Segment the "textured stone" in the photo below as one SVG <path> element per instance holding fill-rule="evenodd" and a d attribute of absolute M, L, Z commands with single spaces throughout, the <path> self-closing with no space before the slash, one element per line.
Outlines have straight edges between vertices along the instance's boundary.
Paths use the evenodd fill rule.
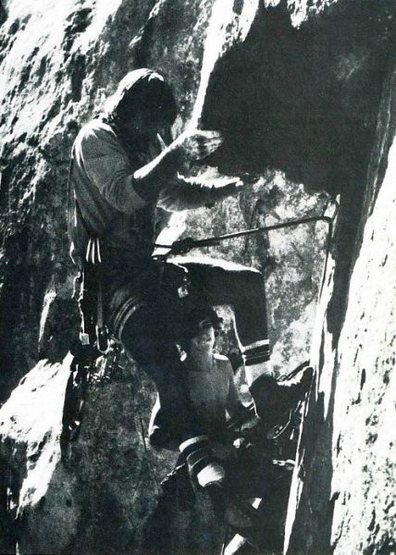
<path fill-rule="evenodd" d="M 311 393 L 300 446 L 298 469 L 295 474 L 289 509 L 287 552 L 352 554 L 365 553 L 393 553 L 395 549 L 396 512 L 394 507 L 395 489 L 396 434 L 393 423 L 395 419 L 394 350 L 396 320 L 395 315 L 395 237 L 396 197 L 394 189 L 396 152 L 394 143 L 395 125 L 395 108 L 394 65 L 393 60 L 383 81 L 376 136 L 372 148 L 367 176 L 361 185 L 365 192 L 362 211 L 356 211 L 350 205 L 348 217 L 356 221 L 356 233 L 348 238 L 353 243 L 352 273 L 343 262 L 343 240 L 336 242 L 317 321 L 313 349 L 318 372 L 316 386 Z M 347 221 L 339 221 L 338 238 L 348 230 Z M 335 280 L 338 272 L 338 280 L 344 280 L 345 290 L 341 289 Z"/>
<path fill-rule="evenodd" d="M 160 481 L 173 466 L 175 457 L 157 454 L 149 449 L 146 437 L 150 408 L 153 402 L 152 386 L 130 365 L 124 369 L 118 368 L 111 376 L 103 375 L 104 366 L 100 364 L 89 388 L 78 441 L 71 443 L 66 457 L 61 460 L 60 439 L 65 388 L 69 373 L 71 358 L 69 354 L 62 363 L 51 364 L 43 360 L 24 377 L 0 412 L 0 459 L 6 460 L 9 474 L 8 487 L 9 509 L 12 516 L 20 553 L 40 553 L 44 554 L 67 553 L 126 553 L 142 544 L 144 520 L 154 508 Z"/>
<path fill-rule="evenodd" d="M 29 4 L 7 3 L 8 17 L 0 31 L 3 48 L 2 70 L 5 77 L 2 90 L 3 116 L 1 131 L 3 140 L 2 157 L 2 181 L 0 199 L 2 250 L 0 262 L 0 307 L 5 317 L 1 324 L 1 334 L 4 339 L 0 351 L 4 398 L 20 378 L 36 363 L 40 355 L 60 360 L 64 357 L 76 326 L 76 312 L 72 302 L 67 305 L 71 289 L 71 266 L 67 254 L 66 224 L 68 152 L 79 125 L 98 109 L 125 71 L 142 64 L 162 70 L 174 85 L 182 114 L 175 126 L 176 134 L 191 117 L 191 123 L 201 120 L 203 105 L 212 102 L 208 84 L 220 61 L 231 51 L 248 40 L 257 17 L 257 1 L 215 3 L 211 0 L 192 1 L 187 4 L 162 1 L 131 5 L 119 1 L 92 4 L 89 0 L 66 7 L 52 3 L 33 11 Z M 266 205 L 271 202 L 272 191 L 260 186 L 253 191 L 256 198 L 248 191 L 239 203 L 231 199 L 218 209 L 199 211 L 188 220 L 189 227 L 196 230 L 204 222 L 212 222 L 212 231 L 224 232 L 248 225 L 254 220 L 261 225 L 266 221 L 255 213 L 255 200 Z M 282 332 L 300 318 L 297 309 L 303 313 L 317 291 L 320 263 L 313 281 L 309 281 L 310 270 L 323 243 L 323 237 L 316 241 L 312 242 L 314 252 L 302 266 L 304 301 L 296 304 L 296 310 L 283 321 L 285 310 L 280 316 L 275 299 L 286 295 L 275 277 L 270 286 L 269 309 L 273 342 L 296 335 Z M 265 240 L 257 239 L 230 243 L 222 252 L 232 251 L 235 258 L 266 268 Z M 309 339 L 309 327 L 296 350 L 289 339 L 276 347 L 278 352 L 292 350 L 296 359 Z M 303 214 L 306 196 L 296 193 L 296 206 L 289 205 L 284 215 L 295 217 Z M 66 313 L 71 314 L 70 320 L 54 335 L 45 322 L 45 313 L 53 323 Z M 284 189 L 280 197 L 287 198 L 288 186 L 279 174 L 277 188 Z M 272 259 L 286 260 L 282 247 L 271 254 Z M 256 109 L 247 98 L 243 118 Z M 311 211 L 321 210 L 322 202 L 309 201 Z M 306 236 L 297 242 L 297 252 L 306 242 Z M 283 355 L 277 363 L 277 368 L 286 365 Z M 55 295 L 59 300 L 48 305 L 47 300 Z M 269 183 L 274 175 L 271 171 L 263 183 Z M 53 29 L 53 33 L 41 33 L 44 27 Z M 33 268 L 46 268 L 46 272 L 32 271 Z M 278 217 L 275 210 L 269 219 Z M 53 26 L 45 25 L 47 21 L 55 22 Z M 269 274 L 273 264 L 264 270 Z M 232 105 L 225 106 L 233 113 Z M 46 346 L 48 337 L 53 342 Z"/>
<path fill-rule="evenodd" d="M 186 12 L 184 2 L 87 2 L 33 4 L 10 1 L 6 5 L 7 16 L 0 30 L 2 79 L 0 93 L 2 105 L 1 126 L 2 150 L 1 154 L 0 223 L 1 243 L 0 269 L 1 399 L 6 399 L 22 377 L 27 374 L 26 383 L 18 386 L 3 408 L 0 495 L 1 552 L 15 552 L 16 541 L 21 553 L 119 553 L 134 549 L 141 543 L 144 519 L 154 506 L 159 480 L 173 465 L 173 456 L 146 454 L 141 435 L 147 432 L 148 416 L 153 400 L 153 385 L 138 380 L 130 364 L 124 378 L 116 383 L 93 386 L 78 444 L 67 467 L 59 461 L 59 428 L 68 369 L 62 362 L 78 330 L 78 316 L 75 303 L 71 299 L 73 269 L 69 260 L 66 215 L 68 192 L 67 179 L 70 147 L 80 125 L 88 120 L 128 70 L 143 64 L 161 69 L 175 85 L 182 115 L 177 124 L 179 131 L 192 108 L 192 95 L 198 86 L 203 37 L 211 1 L 191 1 Z"/>
<path fill-rule="evenodd" d="M 307 410 L 289 511 L 289 547 L 305 553 L 391 553 L 394 522 L 392 499 L 394 448 L 390 434 L 393 405 L 391 395 L 394 337 L 392 231 L 394 200 L 390 186 L 393 170 L 388 161 L 394 133 L 393 78 L 389 53 L 394 34 L 394 5 L 393 1 L 300 0 L 232 1 L 210 0 L 133 2 L 121 1 L 45 2 L 39 6 L 9 0 L 0 14 L 1 68 L 5 77 L 0 88 L 2 142 L 0 203 L 1 223 L 0 282 L 2 395 L 5 399 L 21 377 L 34 367 L 3 408 L 2 458 L 6 463 L 0 490 L 2 507 L 6 506 L 9 487 L 8 513 L 0 515 L 0 525 L 15 516 L 20 526 L 12 529 L 11 548 L 17 538 L 21 553 L 94 553 L 129 552 L 140 543 L 142 515 L 151 512 L 154 483 L 149 481 L 139 426 L 132 417 L 136 408 L 150 405 L 151 387 L 138 388 L 134 371 L 126 369 L 118 381 L 93 385 L 81 436 L 73 451 L 70 469 L 59 462 L 59 422 L 68 363 L 62 363 L 78 324 L 75 306 L 70 300 L 72 270 L 67 255 L 66 221 L 68 152 L 79 125 L 90 118 L 126 71 L 145 64 L 164 71 L 174 84 L 182 112 L 174 131 L 179 132 L 190 118 L 202 126 L 222 130 L 226 142 L 210 162 L 224 173 L 243 172 L 262 174 L 261 184 L 212 212 L 202 211 L 187 220 L 197 232 L 208 221 L 213 234 L 302 214 L 308 204 L 313 213 L 325 206 L 323 195 L 308 199 L 295 184 L 302 182 L 307 189 L 339 196 L 339 210 L 311 353 L 319 374 Z M 253 245 L 243 241 L 219 248 L 218 253 L 264 267 L 270 284 L 271 322 L 280 322 L 275 334 L 277 363 L 280 367 L 304 354 L 311 333 L 307 329 L 322 266 L 320 256 L 326 233 L 318 228 L 318 243 L 312 240 L 310 228 L 295 233 L 261 238 Z M 50 361 L 37 363 L 41 355 Z"/>
<path fill-rule="evenodd" d="M 66 211 L 68 203 L 68 187 L 67 182 L 70 147 L 79 127 L 101 106 L 126 71 L 142 65 L 148 65 L 163 72 L 175 86 L 176 95 L 180 100 L 181 116 L 176 126 L 179 131 L 191 111 L 194 92 L 198 86 L 204 34 L 211 5 L 211 0 L 191 1 L 185 11 L 185 2 L 123 2 L 119 0 L 92 3 L 88 1 L 66 4 L 51 2 L 40 5 L 10 1 L 6 5 L 7 17 L 0 30 L 2 81 L 0 91 L 2 110 L 0 126 L 2 139 L 0 205 L 1 222 L 0 291 L 0 310 L 3 315 L 0 330 L 3 341 L 0 350 L 2 398 L 6 397 L 21 377 L 39 360 L 37 345 L 40 332 L 44 325 L 42 313 L 47 298 L 54 294 L 65 303 L 52 303 L 52 322 L 67 312 L 75 317 L 64 327 L 51 348 L 51 357 L 61 361 L 74 329 L 78 326 L 73 302 L 66 307 L 72 288 L 72 269 L 68 254 Z M 40 351 L 46 357 L 45 347 L 40 340 Z"/>

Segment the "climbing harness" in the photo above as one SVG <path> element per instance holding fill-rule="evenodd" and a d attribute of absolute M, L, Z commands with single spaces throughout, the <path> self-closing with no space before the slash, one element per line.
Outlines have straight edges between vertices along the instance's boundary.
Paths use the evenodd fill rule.
<path fill-rule="evenodd" d="M 88 241 L 85 260 L 83 262 L 82 269 L 75 282 L 74 297 L 79 305 L 81 316 L 81 324 L 79 340 L 72 350 L 73 357 L 70 369 L 70 374 L 66 388 L 63 412 L 61 440 L 61 452 L 65 457 L 69 442 L 77 439 L 80 430 L 82 418 L 88 387 L 96 368 L 97 359 L 109 350 L 109 336 L 104 320 L 102 283 L 100 242 L 98 237 L 91 237 Z M 116 346 L 113 346 L 113 365 L 117 363 L 119 351 Z"/>
<path fill-rule="evenodd" d="M 62 430 L 60 440 L 62 458 L 65 460 L 70 442 L 77 439 L 80 431 L 83 412 L 89 385 L 96 368 L 96 363 L 101 354 L 107 352 L 109 347 L 109 337 L 105 321 L 103 307 L 102 273 L 101 269 L 102 261 L 100 237 L 92 234 L 88 228 L 81 213 L 80 208 L 75 198 L 75 206 L 87 236 L 86 252 L 79 274 L 74 281 L 73 297 L 78 303 L 81 316 L 81 323 L 79 339 L 71 348 L 73 357 L 70 367 L 70 374 L 66 387 L 62 418 Z M 70 227 L 71 201 L 71 176 L 74 154 L 72 149 L 68 181 L 68 199 L 69 225 Z M 113 358 L 118 359 L 118 349 L 113 347 Z"/>

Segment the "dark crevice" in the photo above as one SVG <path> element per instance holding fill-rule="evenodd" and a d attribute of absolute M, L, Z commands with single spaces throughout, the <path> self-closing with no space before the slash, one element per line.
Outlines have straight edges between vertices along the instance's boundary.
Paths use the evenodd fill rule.
<path fill-rule="evenodd" d="M 11 171 L 8 166 L 1 171 L 0 176 L 0 210 L 7 210 L 9 202 L 9 195 L 11 175 Z"/>
<path fill-rule="evenodd" d="M 368 191 L 366 206 L 367 211 L 371 215 L 382 183 L 388 166 L 388 158 L 389 150 L 393 142 L 396 125 L 396 118 L 395 101 L 393 95 L 395 84 L 395 77 L 394 73 L 395 57 L 394 55 L 396 43 L 396 37 L 395 35 L 392 46 L 389 50 L 392 54 L 389 58 L 388 65 L 384 70 L 385 77 L 383 81 L 383 96 L 378 116 L 378 127 L 383 130 L 377 139 L 382 143 L 382 149 L 379 143 L 374 146 L 373 155 L 370 170 L 375 172 L 375 178 L 369 173 L 369 179 L 371 178 L 373 182 L 368 184 L 374 189 Z"/>
<path fill-rule="evenodd" d="M 139 39 L 135 43 L 133 51 L 134 60 L 134 64 L 136 68 L 143 67 L 147 67 L 150 55 L 150 46 L 152 42 L 155 26 L 155 17 L 150 17 L 145 24 L 141 30 Z"/>
<path fill-rule="evenodd" d="M 233 10 L 237 15 L 241 15 L 242 14 L 243 6 L 244 3 L 243 0 L 234 0 L 233 9 Z"/>
<path fill-rule="evenodd" d="M 25 89 L 25 87 L 29 80 L 32 68 L 32 67 L 31 63 L 27 63 L 22 69 L 20 75 L 20 81 L 18 87 L 18 91 L 21 92 Z"/>
<path fill-rule="evenodd" d="M 40 61 L 40 64 L 38 69 L 36 73 L 37 79 L 40 83 L 43 78 L 47 70 L 47 56 L 43 56 Z"/>
<path fill-rule="evenodd" d="M 16 232 L 6 235 L 3 247 L 6 259 L 13 259 L 13 265 L 0 268 L 3 279 L 0 301 L 0 402 L 5 401 L 22 376 L 26 374 L 38 360 L 38 350 L 37 341 L 43 298 L 51 276 L 52 266 L 50 248 L 47 238 L 41 238 L 31 224 L 26 223 Z M 33 283 L 27 277 L 32 275 L 38 264 L 42 267 L 48 269 L 46 273 L 36 277 Z M 33 247 L 32 236 L 40 246 L 40 260 L 33 259 L 32 254 Z M 21 343 L 21 336 L 25 340 Z"/>
<path fill-rule="evenodd" d="M 8 32 L 9 35 L 15 35 L 19 29 L 20 27 L 20 23 L 19 19 L 16 19 L 11 25 Z"/>
<path fill-rule="evenodd" d="M 7 19 L 7 13 L 2 0 L 0 0 L 0 26 L 4 24 Z"/>
<path fill-rule="evenodd" d="M 225 136 L 224 146 L 212 159 L 213 164 L 220 165 L 223 171 L 261 171 L 267 167 L 283 170 L 292 181 L 301 182 L 311 190 L 325 190 L 333 194 L 340 191 L 345 184 L 348 172 L 367 164 L 367 153 L 372 140 L 378 106 L 379 87 L 383 73 L 385 48 L 381 40 L 388 41 L 388 35 L 373 39 L 373 35 L 381 25 L 381 13 L 375 13 L 373 4 L 357 2 L 359 6 L 352 15 L 362 21 L 368 16 L 371 28 L 357 26 L 354 21 L 337 12 L 321 21 L 322 28 L 308 24 L 298 30 L 292 27 L 289 15 L 283 3 L 275 8 L 258 10 L 246 41 L 232 49 L 217 63 L 209 85 L 202 117 L 203 128 L 219 129 Z"/>
<path fill-rule="evenodd" d="M 334 271 L 332 296 L 329 302 L 327 313 L 328 332 L 332 334 L 332 340 L 333 348 L 335 348 L 338 342 L 339 336 L 342 330 L 346 312 L 349 288 L 349 279 L 352 272 L 356 256 L 356 242 L 358 235 L 359 229 L 365 190 L 363 186 L 366 171 L 362 171 L 360 178 L 356 178 L 348 187 L 344 184 L 333 242 L 332 253 L 337 262 Z"/>
<path fill-rule="evenodd" d="M 366 381 L 366 370 L 363 368 L 361 372 L 360 389 L 362 390 Z"/>
<path fill-rule="evenodd" d="M 66 55 L 68 55 L 74 43 L 77 34 L 84 32 L 91 22 L 92 18 L 92 8 L 81 8 L 71 14 L 67 19 L 71 22 L 65 27 L 63 49 Z"/>
<path fill-rule="evenodd" d="M 299 444 L 301 449 L 296 464 L 300 465 L 299 474 L 303 482 L 303 487 L 296 514 L 287 555 L 294 555 L 302 553 L 330 555 L 335 551 L 331 543 L 333 516 L 335 504 L 339 496 L 338 492 L 332 493 L 333 459 L 333 420 L 337 374 L 336 369 L 332 371 L 330 393 L 327 403 L 323 392 L 316 394 L 317 384 L 323 368 L 320 364 L 315 379 L 310 391 L 310 397 Z M 310 548 L 306 549 L 306 539 L 309 535 L 311 542 Z M 321 350 L 324 349 L 325 334 L 322 334 Z M 318 468 L 313 461 L 322 461 Z M 306 510 L 307 505 L 314 508 L 314 512 L 310 509 Z"/>
<path fill-rule="evenodd" d="M 8 490 L 9 486 L 9 477 L 11 470 L 6 465 L 0 457 L 0 553 L 7 555 L 14 555 L 16 551 L 16 542 L 15 533 L 13 525 L 13 520 L 9 511 L 9 494 Z"/>
<path fill-rule="evenodd" d="M 81 99 L 82 89 L 83 82 L 86 76 L 86 60 L 84 55 L 80 54 L 73 55 L 70 63 L 71 73 L 71 93 L 73 101 L 77 102 Z"/>

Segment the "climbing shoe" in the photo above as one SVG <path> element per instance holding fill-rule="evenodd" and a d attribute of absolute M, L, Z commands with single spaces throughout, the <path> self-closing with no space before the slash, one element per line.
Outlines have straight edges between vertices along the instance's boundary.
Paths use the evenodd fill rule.
<path fill-rule="evenodd" d="M 263 523 L 261 521 L 259 512 L 247 501 L 236 497 L 228 498 L 228 503 L 224 515 L 224 522 L 233 532 L 244 538 L 252 546 L 256 548 L 262 547 L 265 543 L 262 531 Z"/>
<path fill-rule="evenodd" d="M 233 532 L 242 536 L 252 545 L 258 546 L 260 541 L 258 531 L 260 527 L 257 511 L 248 501 L 242 500 L 239 496 L 231 495 L 226 491 L 224 484 L 218 483 L 213 483 L 205 488 L 211 500 L 214 511 L 218 519 L 224 522 Z"/>
<path fill-rule="evenodd" d="M 269 422 L 278 422 L 288 410 L 293 409 L 299 401 L 303 399 L 311 384 L 313 373 L 313 368 L 309 366 L 305 366 L 291 378 L 281 381 L 277 381 L 273 376 L 265 374 L 257 378 L 250 387 L 250 392 L 254 401 L 256 413 L 262 420 Z"/>

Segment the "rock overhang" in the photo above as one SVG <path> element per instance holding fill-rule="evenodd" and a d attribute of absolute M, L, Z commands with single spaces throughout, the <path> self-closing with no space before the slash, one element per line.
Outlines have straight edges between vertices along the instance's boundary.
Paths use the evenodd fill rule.
<path fill-rule="evenodd" d="M 248 32 L 217 58 L 208 77 L 200 118 L 200 127 L 216 129 L 223 133 L 225 140 L 223 146 L 209 161 L 226 173 L 238 171 L 262 171 L 268 167 L 283 171 L 291 181 L 303 182 L 309 191 L 325 190 L 331 194 L 337 194 L 355 178 L 366 164 L 375 128 L 382 80 L 386 67 L 390 43 L 393 39 L 393 30 L 396 7 L 390 3 L 360 2 L 350 3 L 339 1 L 318 6 L 315 19 L 312 10 L 305 13 L 305 19 L 295 20 L 296 6 L 300 5 L 300 16 L 303 3 L 284 2 L 257 4 Z M 206 49 L 210 57 L 211 42 L 218 40 L 214 31 L 207 39 Z"/>

